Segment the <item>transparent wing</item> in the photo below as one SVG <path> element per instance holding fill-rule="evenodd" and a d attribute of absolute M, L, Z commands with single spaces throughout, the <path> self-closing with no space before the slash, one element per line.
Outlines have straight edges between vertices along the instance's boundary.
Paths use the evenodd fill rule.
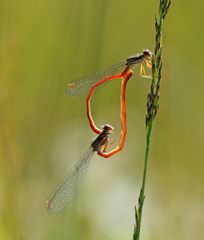
<path fill-rule="evenodd" d="M 51 195 L 49 199 L 47 201 L 47 208 L 49 212 L 56 213 L 62 210 L 66 207 L 68 206 L 68 205 L 75 196 L 79 190 L 81 185 L 83 182 L 85 178 L 90 160 L 94 153 L 94 152 L 91 146 L 81 157 L 74 166 L 65 176 L 64 180 L 60 183 L 56 189 Z"/>
<path fill-rule="evenodd" d="M 67 84 L 66 89 L 66 93 L 67 93 L 73 96 L 77 96 L 85 94 L 89 92 L 94 83 L 95 83 L 102 79 L 116 74 L 125 69 L 126 65 L 126 61 L 124 61 L 110 66 L 105 69 L 96 72 L 85 76 L 81 78 L 71 82 Z"/>

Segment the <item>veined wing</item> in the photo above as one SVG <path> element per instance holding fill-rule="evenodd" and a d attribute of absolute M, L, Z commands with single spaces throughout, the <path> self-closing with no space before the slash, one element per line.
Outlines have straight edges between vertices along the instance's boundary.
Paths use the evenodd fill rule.
<path fill-rule="evenodd" d="M 70 171 L 66 174 L 64 179 L 58 186 L 55 191 L 51 194 L 50 198 L 46 201 L 47 203 L 47 207 L 48 211 L 52 213 L 56 213 L 62 210 L 66 207 L 68 206 L 68 205 L 75 196 L 79 190 L 81 185 L 83 182 L 85 178 L 90 160 L 94 153 L 93 149 L 91 146 L 81 157 Z"/>
<path fill-rule="evenodd" d="M 106 78 L 106 77 L 114 75 L 120 72 L 125 69 L 127 61 L 123 61 L 122 62 L 112 65 L 108 67 L 107 68 L 96 72 L 85 76 L 81 78 L 71 82 L 67 84 L 66 88 L 66 92 L 71 95 L 73 96 L 77 96 L 82 95 L 88 93 L 93 85 L 100 80 Z"/>

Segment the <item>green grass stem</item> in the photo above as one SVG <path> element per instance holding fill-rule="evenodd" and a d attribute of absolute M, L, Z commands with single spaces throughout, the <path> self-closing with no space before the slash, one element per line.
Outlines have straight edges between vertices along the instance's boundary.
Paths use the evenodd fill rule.
<path fill-rule="evenodd" d="M 147 97 L 147 108 L 145 120 L 146 122 L 146 145 L 143 174 L 142 184 L 138 200 L 138 206 L 139 207 L 135 206 L 135 222 L 133 236 L 133 240 L 139 240 L 140 236 L 142 216 L 145 197 L 145 190 L 147 171 L 149 156 L 150 145 L 151 141 L 151 137 L 153 122 L 156 116 L 159 106 L 159 96 L 160 84 L 162 73 L 162 41 L 163 23 L 166 16 L 171 5 L 172 0 L 160 0 L 159 9 L 159 17 L 155 16 L 155 27 L 156 31 L 155 44 L 155 49 L 154 54 L 152 60 L 152 80 L 150 89 L 149 93 Z"/>

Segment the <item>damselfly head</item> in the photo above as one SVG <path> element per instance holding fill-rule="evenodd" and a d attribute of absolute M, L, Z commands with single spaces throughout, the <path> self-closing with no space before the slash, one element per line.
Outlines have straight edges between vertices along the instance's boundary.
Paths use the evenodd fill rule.
<path fill-rule="evenodd" d="M 114 129 L 110 124 L 106 124 L 102 126 L 104 132 L 108 133 L 112 133 L 110 132 Z"/>
<path fill-rule="evenodd" d="M 151 59 L 152 57 L 152 53 L 149 49 L 145 49 L 143 52 L 143 56 L 147 59 Z"/>

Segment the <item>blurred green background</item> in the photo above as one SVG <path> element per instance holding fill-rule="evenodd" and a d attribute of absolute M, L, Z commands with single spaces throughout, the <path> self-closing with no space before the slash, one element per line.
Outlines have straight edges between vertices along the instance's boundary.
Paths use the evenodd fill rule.
<path fill-rule="evenodd" d="M 147 95 L 151 81 L 139 77 L 139 68 L 135 68 L 135 75 L 129 82 L 127 88 L 127 110 L 128 132 L 124 150 L 108 160 L 96 156 L 92 159 L 88 175 L 83 188 L 68 208 L 59 215 L 49 215 L 46 210 L 46 198 L 65 173 L 89 145 L 94 137 L 88 126 L 85 107 L 85 96 L 76 98 L 66 95 L 64 89 L 68 82 L 85 74 L 90 73 L 124 59 L 147 48 L 154 49 L 154 15 L 158 8 L 159 1 L 67 0 L 49 0 L 25 1 L 1 0 L 0 5 L 0 177 L 0 240 L 21 239 L 25 240 L 58 239 L 132 239 L 134 219 L 134 206 L 137 201 L 141 181 L 145 146 L 145 130 L 144 119 Z M 204 87 L 203 74 L 204 60 L 202 59 L 204 35 L 201 27 L 204 7 L 203 1 L 199 0 L 194 4 L 190 1 L 175 1 L 166 19 L 163 43 L 163 75 L 160 98 L 160 107 L 153 130 L 141 239 L 203 240 L 204 210 L 204 158 L 204 131 L 202 125 L 204 118 L 203 103 L 203 91 Z M 115 127 L 114 140 L 117 145 L 120 130 L 119 115 L 119 100 L 120 80 L 107 85 L 95 94 L 92 102 L 93 114 L 98 126 L 108 122 Z"/>

